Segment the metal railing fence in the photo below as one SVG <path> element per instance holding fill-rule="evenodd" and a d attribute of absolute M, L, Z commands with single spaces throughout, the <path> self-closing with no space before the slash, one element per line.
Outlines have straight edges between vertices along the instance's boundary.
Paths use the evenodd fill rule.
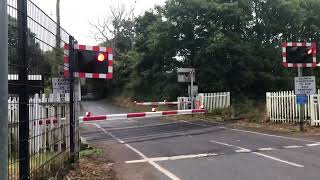
<path fill-rule="evenodd" d="M 60 179 L 71 161 L 75 161 L 78 157 L 79 147 L 78 125 L 76 120 L 78 116 L 79 103 L 76 98 L 73 105 L 74 110 L 68 110 L 71 101 L 64 97 L 57 100 L 48 95 L 52 92 L 52 85 L 51 78 L 56 77 L 63 78 L 63 73 L 64 65 L 63 58 L 64 54 L 63 47 L 65 43 L 68 44 L 70 35 L 42 10 L 30 0 L 7 0 L 8 22 L 8 77 L 9 95 L 8 99 L 9 127 L 9 155 L 8 173 L 9 179 L 47 179 L 53 177 Z M 68 117 L 75 117 L 72 120 Z M 75 133 L 70 134 L 70 130 Z M 41 96 L 37 94 L 46 94 Z"/>

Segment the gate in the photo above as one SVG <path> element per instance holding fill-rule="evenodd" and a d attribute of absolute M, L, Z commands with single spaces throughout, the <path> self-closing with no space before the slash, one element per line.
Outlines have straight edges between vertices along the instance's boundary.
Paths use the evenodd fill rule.
<path fill-rule="evenodd" d="M 51 82 L 52 78 L 57 77 L 63 78 L 63 71 L 64 67 L 63 60 L 64 55 L 63 44 L 69 44 L 70 35 L 30 0 L 8 0 L 7 8 L 8 12 L 8 66 L 8 80 L 9 92 L 8 103 L 9 133 L 8 137 L 9 142 L 8 153 L 9 158 L 8 169 L 8 173 L 9 179 L 48 179 L 54 177 L 59 180 L 66 171 L 69 165 L 78 159 L 79 153 L 79 136 L 78 125 L 79 105 L 78 96 L 69 97 L 69 94 L 63 94 L 56 96 L 51 95 L 52 87 Z"/>

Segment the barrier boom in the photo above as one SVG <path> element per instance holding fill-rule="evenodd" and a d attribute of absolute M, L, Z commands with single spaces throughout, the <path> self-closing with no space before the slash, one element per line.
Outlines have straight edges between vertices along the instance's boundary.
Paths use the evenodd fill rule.
<path fill-rule="evenodd" d="M 206 110 L 202 109 L 190 109 L 188 110 L 172 110 L 168 111 L 148 112 L 140 112 L 136 113 L 118 114 L 103 115 L 93 116 L 87 116 L 79 117 L 80 122 L 90 122 L 94 121 L 113 120 L 119 119 L 138 118 L 158 117 L 164 116 L 175 115 L 180 115 L 197 114 L 206 113 Z"/>

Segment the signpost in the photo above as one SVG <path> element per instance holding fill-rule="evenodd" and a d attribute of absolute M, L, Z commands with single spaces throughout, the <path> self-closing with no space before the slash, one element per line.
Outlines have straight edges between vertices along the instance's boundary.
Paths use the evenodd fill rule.
<path fill-rule="evenodd" d="M 52 82 L 53 94 L 55 100 L 59 93 L 61 98 L 65 97 L 64 96 L 65 94 L 69 94 L 70 92 L 70 83 L 69 79 L 63 78 L 52 78 Z M 77 100 L 81 101 L 81 90 L 80 81 L 79 79 L 75 79 L 74 82 L 74 89 L 77 95 L 78 95 L 78 99 Z M 63 96 L 61 96 L 62 94 Z"/>
<path fill-rule="evenodd" d="M 295 77 L 295 94 L 298 95 L 309 95 L 316 94 L 316 89 L 315 76 L 298 76 L 300 77 Z"/>
<path fill-rule="evenodd" d="M 309 76 L 303 77 L 302 68 L 309 67 L 315 68 L 317 64 L 316 59 L 316 43 L 304 42 L 284 42 L 282 45 L 282 63 L 284 67 L 289 68 L 298 68 L 298 77 L 295 77 L 295 86 L 296 102 L 299 106 L 300 111 L 299 115 L 300 131 L 303 131 L 304 111 L 304 105 L 307 104 L 308 99 L 307 95 L 316 94 L 315 76 Z"/>
<path fill-rule="evenodd" d="M 315 76 L 302 76 L 302 70 L 300 66 L 298 69 L 298 77 L 295 77 L 295 85 L 296 103 L 299 105 L 300 109 L 300 114 L 299 118 L 300 130 L 303 131 L 304 112 L 303 108 L 306 103 L 307 105 L 308 99 L 308 95 L 316 94 L 316 87 Z"/>
<path fill-rule="evenodd" d="M 178 78 L 178 82 L 190 82 L 190 86 L 191 90 L 190 94 L 191 102 L 191 109 L 195 108 L 194 107 L 194 91 L 193 87 L 194 89 L 195 75 L 195 69 L 193 68 L 178 68 L 177 71 Z"/>
<path fill-rule="evenodd" d="M 194 85 L 193 88 L 193 94 L 195 97 L 198 93 L 198 85 Z M 191 97 L 191 87 L 192 86 L 188 85 L 188 93 Z"/>
<path fill-rule="evenodd" d="M 70 93 L 70 83 L 68 79 L 64 78 L 52 78 L 52 83 L 53 93 L 54 95 L 59 94 L 63 94 Z"/>

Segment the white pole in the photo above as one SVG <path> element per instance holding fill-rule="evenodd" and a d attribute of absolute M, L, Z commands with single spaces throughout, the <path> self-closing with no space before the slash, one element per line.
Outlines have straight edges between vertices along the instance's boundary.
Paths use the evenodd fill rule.
<path fill-rule="evenodd" d="M 194 72 L 193 69 L 190 73 L 191 77 L 191 85 L 190 89 L 191 101 L 191 109 L 194 109 L 194 102 L 193 87 L 193 82 L 194 84 L 193 80 L 194 82 L 193 76 L 194 78 Z"/>
<path fill-rule="evenodd" d="M 0 130 L 0 147 L 1 145 L 0 152 L 0 179 L 8 179 L 8 123 L 8 23 L 7 4 L 7 0 L 0 0 L 0 73 L 1 71 L 0 78 L 0 95 L 1 93 L 0 100 L 0 125 L 1 123 Z"/>

